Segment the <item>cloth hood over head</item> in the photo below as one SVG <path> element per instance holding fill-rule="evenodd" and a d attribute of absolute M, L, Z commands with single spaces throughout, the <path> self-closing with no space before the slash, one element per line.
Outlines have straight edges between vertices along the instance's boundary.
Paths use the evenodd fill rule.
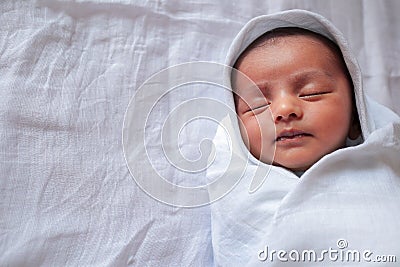
<path fill-rule="evenodd" d="M 400 250 L 398 243 L 400 236 L 400 167 L 400 119 L 395 113 L 371 99 L 362 90 L 362 75 L 358 64 L 341 32 L 331 22 L 319 15 L 305 10 L 290 10 L 274 14 L 256 17 L 245 25 L 234 40 L 229 50 L 226 65 L 233 66 L 243 51 L 260 36 L 267 32 L 277 28 L 290 27 L 302 28 L 323 35 L 338 45 L 342 54 L 353 83 L 356 106 L 361 128 L 363 143 L 337 150 L 321 158 L 299 178 L 293 173 L 281 167 L 272 166 L 259 161 L 249 153 L 240 137 L 237 118 L 229 118 L 232 130 L 236 133 L 229 138 L 235 139 L 227 142 L 222 130 L 218 131 L 214 140 L 217 148 L 224 156 L 218 157 L 208 172 L 209 179 L 216 179 L 226 172 L 225 167 L 231 156 L 229 142 L 238 143 L 242 150 L 233 152 L 248 158 L 248 163 L 241 179 L 234 189 L 212 205 L 212 235 L 215 262 L 218 266 L 271 264 L 267 266 L 281 266 L 281 264 L 299 264 L 306 261 L 308 266 L 322 262 L 324 266 L 342 266 L 346 264 L 364 266 L 364 261 L 373 262 L 380 255 L 394 255 L 400 258 Z M 360 260 L 353 262 L 342 259 L 333 259 L 322 252 L 330 248 L 343 254 L 350 248 L 359 252 Z M 315 258 L 305 261 L 301 257 L 302 251 L 315 251 Z M 231 108 L 235 109 L 233 94 L 227 91 L 225 101 Z M 286 251 L 280 259 L 270 251 Z M 373 253 L 365 258 L 362 254 L 366 250 Z M 254 180 L 257 180 L 256 190 L 248 190 L 254 187 Z M 296 251 L 300 254 L 289 255 L 289 251 Z"/>

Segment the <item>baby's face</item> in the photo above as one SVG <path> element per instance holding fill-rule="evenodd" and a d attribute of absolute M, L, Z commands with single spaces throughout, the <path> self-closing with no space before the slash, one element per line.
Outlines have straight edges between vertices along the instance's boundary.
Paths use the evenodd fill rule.
<path fill-rule="evenodd" d="M 304 171 L 325 155 L 344 146 L 349 132 L 352 116 L 352 89 L 339 60 L 334 60 L 336 56 L 325 43 L 315 38 L 300 35 L 281 37 L 276 42 L 252 49 L 249 53 L 245 54 L 237 65 L 237 69 L 247 75 L 259 88 L 249 87 L 247 83 L 238 77 L 233 80 L 234 88 L 242 98 L 236 97 L 236 109 L 241 122 L 241 132 L 247 146 L 254 156 L 264 162 L 285 167 L 294 171 Z M 262 92 L 261 96 L 256 93 L 257 89 Z M 276 146 L 275 155 L 272 154 Z"/>

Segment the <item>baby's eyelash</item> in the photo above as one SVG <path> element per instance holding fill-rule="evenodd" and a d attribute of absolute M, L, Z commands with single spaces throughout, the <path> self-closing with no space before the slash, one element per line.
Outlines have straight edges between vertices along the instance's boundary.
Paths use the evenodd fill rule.
<path fill-rule="evenodd" d="M 261 105 L 254 108 L 252 109 L 259 109 L 264 107 L 268 107 L 270 104 L 271 103 L 267 103 L 262 105 Z"/>
<path fill-rule="evenodd" d="M 327 91 L 323 91 L 319 92 L 305 93 L 304 93 L 298 96 L 304 98 L 318 96 L 330 93 Z"/>
<path fill-rule="evenodd" d="M 248 112 L 253 112 L 259 110 L 263 108 L 268 108 L 270 104 L 271 103 L 267 103 L 259 106 L 257 106 L 253 108 L 249 108 Z"/>
<path fill-rule="evenodd" d="M 253 107 L 255 108 L 249 107 L 245 112 L 245 113 L 250 112 L 255 113 L 253 112 L 259 111 L 263 108 L 268 108 L 270 104 L 271 103 L 267 103 L 259 106 Z"/>

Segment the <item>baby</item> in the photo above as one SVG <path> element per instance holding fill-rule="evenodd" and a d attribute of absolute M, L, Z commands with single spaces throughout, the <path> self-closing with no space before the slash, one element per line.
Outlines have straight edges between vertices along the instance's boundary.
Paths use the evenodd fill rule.
<path fill-rule="evenodd" d="M 248 82 L 240 76 L 234 75 L 232 83 L 235 93 L 235 103 L 236 111 L 240 120 L 240 130 L 247 146 L 253 156 L 264 162 L 284 167 L 295 172 L 306 170 L 325 155 L 346 146 L 347 137 L 354 140 L 360 136 L 360 126 L 354 100 L 353 84 L 339 48 L 332 41 L 321 35 L 301 28 L 286 27 L 275 29 L 266 33 L 254 41 L 239 57 L 234 66 L 238 70 L 243 73 L 255 83 L 257 87 L 245 86 Z M 257 90 L 261 91 L 264 98 L 260 97 Z M 270 153 L 275 150 L 275 154 Z"/>
<path fill-rule="evenodd" d="M 400 256 L 398 241 L 400 237 L 399 225 L 400 217 L 400 118 L 390 110 L 372 100 L 363 92 L 361 71 L 344 37 L 333 24 L 320 15 L 302 10 L 290 10 L 255 18 L 248 22 L 233 41 L 227 56 L 226 65 L 233 67 L 230 80 L 234 94 L 227 90 L 225 99 L 230 108 L 236 110 L 236 117 L 224 118 L 224 127 L 232 129 L 231 142 L 228 146 L 224 140 L 224 131 L 217 131 L 215 143 L 223 155 L 216 158 L 208 173 L 210 180 L 221 178 L 241 178 L 230 191 L 211 205 L 212 242 L 216 266 L 257 266 L 268 261 L 267 266 L 281 266 L 282 262 L 299 266 L 342 266 L 344 262 L 326 256 L 323 252 L 330 248 L 347 254 L 348 243 L 350 249 L 362 252 L 366 249 L 376 255 L 390 254 Z M 356 265 L 361 266 L 374 261 L 372 254 L 363 253 Z M 315 254 L 313 259 L 304 260 L 298 255 L 312 250 Z M 245 158 L 248 162 L 242 169 L 236 158 Z M 214 196 L 216 192 L 209 188 L 210 195 Z M 231 144 L 233 151 L 225 151 Z M 226 162 L 231 164 L 226 168 Z"/>

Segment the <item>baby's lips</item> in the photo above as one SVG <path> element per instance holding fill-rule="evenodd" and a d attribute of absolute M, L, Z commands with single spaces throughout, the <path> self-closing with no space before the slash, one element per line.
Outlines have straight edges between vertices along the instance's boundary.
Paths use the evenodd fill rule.
<path fill-rule="evenodd" d="M 283 129 L 277 136 L 276 141 L 278 141 L 282 139 L 283 138 L 290 138 L 301 135 L 306 136 L 310 136 L 312 135 L 308 133 L 301 130 L 293 129 Z"/>

